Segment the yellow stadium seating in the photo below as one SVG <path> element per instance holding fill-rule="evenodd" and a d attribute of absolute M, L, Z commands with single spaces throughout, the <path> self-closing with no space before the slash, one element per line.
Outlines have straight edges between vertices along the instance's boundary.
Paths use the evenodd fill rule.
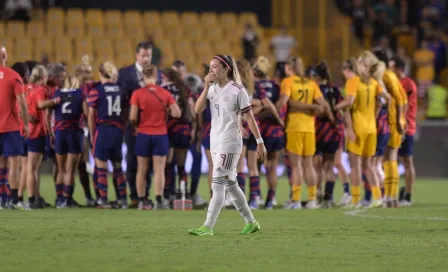
<path fill-rule="evenodd" d="M 238 20 L 236 14 L 232 12 L 224 12 L 226 13 L 222 13 L 220 17 L 220 22 L 222 26 L 224 26 L 230 29 L 239 27 L 238 26 Z"/>
<path fill-rule="evenodd" d="M 0 38 L 0 46 L 4 46 L 7 50 L 7 52 L 14 52 L 15 50 L 15 42 L 13 38 L 1 35 Z"/>
<path fill-rule="evenodd" d="M 214 54 L 209 42 L 203 41 L 199 41 L 194 44 L 194 49 L 199 60 L 203 62 L 209 63 L 209 62 L 211 58 Z"/>
<path fill-rule="evenodd" d="M 243 26 L 247 24 L 251 24 L 254 27 L 258 25 L 258 21 L 257 16 L 254 12 L 244 12 L 239 15 L 239 22 L 240 26 Z"/>
<path fill-rule="evenodd" d="M 146 34 L 143 29 L 142 26 L 138 25 L 133 25 L 135 26 L 129 25 L 125 30 L 126 37 L 136 39 L 142 39 L 146 37 Z"/>
<path fill-rule="evenodd" d="M 65 23 L 65 14 L 63 10 L 59 8 L 52 8 L 47 11 L 46 22 L 48 27 L 48 25 L 50 25 L 54 26 L 59 25 L 64 25 Z"/>
<path fill-rule="evenodd" d="M 162 25 L 166 28 L 176 28 L 180 26 L 179 14 L 175 11 L 166 11 L 162 13 L 161 17 L 162 21 Z"/>
<path fill-rule="evenodd" d="M 104 22 L 105 26 L 109 27 L 114 26 L 119 26 L 123 25 L 123 21 L 122 12 L 119 10 L 108 10 L 104 12 Z"/>
<path fill-rule="evenodd" d="M 113 49 L 112 43 L 113 45 L 112 39 L 106 38 L 95 38 L 97 39 L 93 39 L 93 45 L 94 51 L 102 50 L 106 48 L 110 48 Z"/>
<path fill-rule="evenodd" d="M 107 47 L 105 48 L 98 48 L 94 56 L 95 56 L 95 60 L 99 63 L 106 61 L 114 61 L 115 57 L 115 55 L 111 47 Z"/>
<path fill-rule="evenodd" d="M 31 21 L 27 26 L 27 36 L 30 37 L 40 37 L 44 36 L 44 25 L 42 22 L 36 21 Z"/>
<path fill-rule="evenodd" d="M 0 23 L 0 36 L 5 36 L 6 35 L 5 28 L 5 24 L 1 22 Z"/>
<path fill-rule="evenodd" d="M 166 51 L 163 52 L 163 57 L 161 61 L 162 67 L 171 67 L 172 64 L 175 59 L 173 52 L 168 51 L 164 52 Z"/>
<path fill-rule="evenodd" d="M 93 51 L 92 39 L 84 37 L 80 37 L 80 38 L 75 39 L 75 56 L 81 56 L 85 54 L 92 55 Z"/>
<path fill-rule="evenodd" d="M 199 27 L 192 27 L 188 28 L 185 28 L 184 32 L 185 39 L 187 39 L 191 41 L 198 41 L 205 38 L 204 37 L 205 35 L 203 29 Z"/>
<path fill-rule="evenodd" d="M 214 54 L 221 54 L 230 55 L 232 50 L 232 46 L 228 43 L 223 41 L 224 40 L 219 40 L 221 41 L 217 41 L 212 44 L 212 47 Z"/>
<path fill-rule="evenodd" d="M 65 33 L 64 26 L 60 24 L 54 25 L 47 24 L 46 29 L 47 36 L 57 38 L 65 35 Z"/>
<path fill-rule="evenodd" d="M 56 52 L 61 51 L 68 51 L 72 52 L 73 48 L 73 41 L 71 37 L 62 36 L 64 37 L 59 37 L 54 39 L 54 44 L 55 50 Z"/>
<path fill-rule="evenodd" d="M 32 38 L 23 37 L 18 40 L 18 42 L 16 39 L 16 45 L 15 43 L 16 48 L 14 56 L 16 60 L 17 61 L 25 61 L 29 60 L 33 58 L 33 56 L 32 52 L 34 47 Z"/>
<path fill-rule="evenodd" d="M 142 25 L 142 14 L 140 11 L 134 10 L 129 10 L 124 12 L 124 24 L 129 27 L 130 26 L 134 27 L 136 26 L 141 27 Z"/>
<path fill-rule="evenodd" d="M 67 35 L 73 37 L 81 37 L 85 35 L 85 28 L 83 24 L 78 24 L 76 25 L 68 25 L 67 28 Z"/>
<path fill-rule="evenodd" d="M 44 21 L 46 17 L 45 11 L 42 9 L 32 9 L 31 12 L 31 19 L 37 21 Z"/>
<path fill-rule="evenodd" d="M 11 37 L 21 37 L 25 36 L 25 25 L 23 22 L 11 21 L 7 23 L 7 35 Z"/>
<path fill-rule="evenodd" d="M 121 25 L 117 26 L 111 26 L 109 25 L 106 29 L 106 31 L 105 36 L 111 38 L 115 38 L 115 39 L 119 38 L 123 38 L 124 37 L 124 33 L 123 29 Z"/>
<path fill-rule="evenodd" d="M 164 53 L 165 49 L 167 51 L 173 51 L 173 42 L 172 44 L 171 40 L 167 40 L 163 39 L 164 40 L 157 40 L 156 42 L 156 46 L 160 48 Z"/>
<path fill-rule="evenodd" d="M 143 25 L 148 28 L 156 28 L 161 26 L 161 16 L 159 12 L 157 11 L 145 11 L 143 14 Z"/>
<path fill-rule="evenodd" d="M 134 55 L 132 54 L 134 51 L 134 46 L 129 40 L 125 39 L 118 39 L 113 42 L 113 48 L 114 48 L 117 55 L 124 54 L 129 54 Z"/>
<path fill-rule="evenodd" d="M 212 12 L 205 12 L 200 14 L 200 22 L 203 27 L 207 26 L 208 27 L 212 27 L 218 25 L 218 21 L 216 13 Z"/>
<path fill-rule="evenodd" d="M 148 36 L 152 36 L 156 41 L 165 38 L 165 31 L 163 28 L 159 27 L 154 27 L 156 28 L 146 28 L 145 36 L 138 39 L 141 40 L 142 40 L 146 38 L 146 34 Z M 144 31 L 145 31 L 145 29 L 143 29 Z"/>
<path fill-rule="evenodd" d="M 88 9 L 86 13 L 86 25 L 91 26 L 101 26 L 101 28 L 104 24 L 103 14 L 102 10 L 98 9 Z"/>
<path fill-rule="evenodd" d="M 37 60 L 41 59 L 44 54 L 46 54 L 50 56 L 51 59 L 54 55 L 53 44 L 51 39 L 49 38 L 37 38 L 35 39 L 34 54 L 34 59 L 38 59 Z"/>
<path fill-rule="evenodd" d="M 115 60 L 116 63 L 118 67 L 122 67 L 130 65 L 134 63 L 135 63 L 135 58 L 134 54 L 118 54 Z"/>
<path fill-rule="evenodd" d="M 168 27 L 164 29 L 165 34 L 166 37 L 172 40 L 179 40 L 184 39 L 184 36 L 183 29 L 179 27 Z"/>
<path fill-rule="evenodd" d="M 87 35 L 90 37 L 99 37 L 104 36 L 104 28 L 103 26 L 95 25 L 89 25 L 87 31 Z"/>
<path fill-rule="evenodd" d="M 242 36 L 244 32 L 244 29 L 240 27 L 236 27 L 238 28 L 226 28 L 223 30 L 224 32 L 223 34 L 226 40 L 230 42 L 232 44 L 241 46 L 241 42 Z"/>
<path fill-rule="evenodd" d="M 198 26 L 199 25 L 199 21 L 198 16 L 196 12 L 183 12 L 181 15 L 181 24 L 185 29 L 189 28 L 193 28 Z"/>
<path fill-rule="evenodd" d="M 85 18 L 84 13 L 82 9 L 74 8 L 70 8 L 72 9 L 68 9 L 66 13 L 66 20 L 67 26 L 84 26 L 85 20 Z"/>
<path fill-rule="evenodd" d="M 221 42 L 224 38 L 224 33 L 222 29 L 223 28 L 218 27 L 215 27 L 211 28 L 207 28 L 205 32 L 205 38 L 209 39 L 208 40 L 214 41 L 221 40 Z"/>

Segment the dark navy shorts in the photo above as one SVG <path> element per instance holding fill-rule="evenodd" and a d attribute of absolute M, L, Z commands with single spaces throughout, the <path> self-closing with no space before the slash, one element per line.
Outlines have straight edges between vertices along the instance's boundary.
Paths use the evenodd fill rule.
<path fill-rule="evenodd" d="M 377 137 L 377 143 L 375 156 L 383 156 L 386 150 L 390 136 L 389 132 L 385 134 L 378 134 Z"/>
<path fill-rule="evenodd" d="M 250 151 L 256 151 L 257 149 L 257 145 L 255 137 L 252 135 L 251 135 L 247 142 L 247 150 Z"/>
<path fill-rule="evenodd" d="M 266 147 L 267 152 L 275 152 L 280 151 L 285 148 L 285 137 L 265 137 L 264 139 L 263 137 L 265 147 Z"/>
<path fill-rule="evenodd" d="M 150 135 L 139 133 L 136 137 L 135 152 L 136 156 L 144 157 L 159 156 L 167 156 L 169 149 L 169 140 L 168 135 Z"/>
<path fill-rule="evenodd" d="M 68 130 L 55 130 L 55 153 L 61 155 L 65 155 L 69 153 L 72 154 L 79 154 L 83 152 L 83 147 L 84 133 L 82 129 L 74 130 L 66 129 Z"/>
<path fill-rule="evenodd" d="M 318 141 L 316 144 L 316 155 L 325 154 L 335 154 L 337 151 L 341 146 L 341 141 Z"/>
<path fill-rule="evenodd" d="M 205 136 L 207 137 L 204 137 L 202 141 L 202 145 L 204 146 L 204 149 L 209 150 L 210 150 L 210 136 Z"/>
<path fill-rule="evenodd" d="M 21 137 L 20 131 L 14 131 L 10 132 L 0 133 L 0 155 L 3 155 L 5 158 L 17 156 L 21 156 L 23 153 L 23 137 Z"/>
<path fill-rule="evenodd" d="M 169 134 L 169 144 L 171 148 L 184 149 L 189 149 L 190 145 L 190 141 L 191 137 L 188 135 L 187 135 L 180 133 Z"/>
<path fill-rule="evenodd" d="M 399 156 L 404 157 L 412 156 L 413 155 L 414 143 L 414 135 L 405 135 L 404 141 L 402 143 L 399 150 Z"/>
<path fill-rule="evenodd" d="M 94 138 L 94 152 L 93 156 L 98 159 L 102 161 L 106 161 L 119 162 L 122 160 L 122 152 L 123 134 L 123 130 L 117 127 L 109 126 L 97 126 Z"/>
<path fill-rule="evenodd" d="M 46 154 L 47 141 L 46 136 L 43 136 L 36 139 L 28 139 L 26 140 L 27 150 L 29 152 Z"/>

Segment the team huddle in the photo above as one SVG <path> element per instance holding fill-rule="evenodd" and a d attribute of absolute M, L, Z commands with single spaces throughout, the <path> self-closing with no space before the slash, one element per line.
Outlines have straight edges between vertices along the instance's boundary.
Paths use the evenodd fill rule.
<path fill-rule="evenodd" d="M 175 61 L 172 67 L 161 70 L 151 64 L 151 46 L 141 42 L 136 48 L 136 64 L 119 70 L 108 60 L 99 66 L 99 82 L 93 81 L 93 72 L 87 55 L 71 76 L 61 64 L 52 64 L 46 68 L 35 63 L 18 63 L 11 69 L 6 67 L 6 50 L 2 50 L 1 89 L 7 98 L 2 100 L 0 110 L 0 150 L 3 156 L 0 162 L 0 205 L 21 210 L 51 206 L 39 195 L 40 169 L 44 159 L 53 159 L 57 209 L 79 206 L 73 198 L 75 173 L 78 172 L 86 197 L 86 205 L 105 209 L 135 207 L 140 210 L 169 209 L 177 196 L 175 172 L 180 183 L 187 183 L 185 162 L 188 151 L 199 153 L 204 146 L 210 167 L 208 179 L 212 195 L 206 222 L 201 228 L 189 230 L 194 235 L 210 235 L 222 206 L 233 204 L 247 222 L 243 233 L 257 232 L 260 227 L 250 211 L 262 207 L 269 209 L 276 207 L 277 167 L 283 153 L 290 183 L 290 199 L 284 203 L 284 209 L 318 208 L 335 206 L 333 191 L 337 177 L 335 167 L 344 187 L 344 194 L 339 204 L 346 207 L 398 207 L 398 158 L 402 156 L 406 169 L 406 187 L 400 194 L 401 205 L 410 205 L 412 184 L 415 176 L 412 159 L 413 136 L 415 132 L 416 88 L 412 80 L 404 76 L 402 59 L 389 59 L 383 51 L 366 52 L 345 62 L 342 70 L 346 79 L 345 94 L 332 84 L 327 63 L 321 63 L 307 72 L 300 58 L 291 57 L 285 65 L 283 79 L 269 79 L 270 65 L 266 57 L 259 57 L 253 65 L 244 60 L 236 61 L 231 56 L 217 55 L 205 66 L 204 85 L 197 90 L 188 88 L 185 76 L 186 68 L 182 61 Z M 88 152 L 95 158 L 93 182 L 96 199 L 91 195 L 86 163 Z M 197 193 L 197 182 L 192 173 L 191 190 L 185 193 L 195 206 L 205 203 Z M 113 166 L 113 183 L 117 201 L 108 201 L 108 162 Z M 260 167 L 263 163 L 266 173 L 268 190 L 264 201 L 260 187 Z M 341 153 L 345 148 L 349 154 L 351 170 L 350 179 L 341 164 Z M 126 174 L 121 167 L 123 137 L 128 147 Z M 307 202 L 301 202 L 302 186 L 306 180 L 308 196 Z M 246 178 L 243 170 L 246 165 L 249 172 L 249 193 L 246 201 Z M 149 190 L 154 183 L 155 202 L 149 201 Z M 363 182 L 366 191 L 362 201 L 360 187 Z M 25 189 L 28 195 L 28 203 L 22 199 Z"/>

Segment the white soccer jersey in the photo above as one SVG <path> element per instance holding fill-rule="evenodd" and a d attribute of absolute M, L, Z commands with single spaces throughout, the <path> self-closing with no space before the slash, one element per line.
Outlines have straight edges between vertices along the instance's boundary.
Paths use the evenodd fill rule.
<path fill-rule="evenodd" d="M 251 104 L 246 90 L 241 86 L 230 80 L 223 88 L 220 88 L 218 84 L 214 84 L 209 87 L 207 98 L 209 102 L 211 114 L 210 149 L 212 153 L 232 153 L 241 154 L 242 150 L 241 113 L 243 113 L 251 110 Z"/>

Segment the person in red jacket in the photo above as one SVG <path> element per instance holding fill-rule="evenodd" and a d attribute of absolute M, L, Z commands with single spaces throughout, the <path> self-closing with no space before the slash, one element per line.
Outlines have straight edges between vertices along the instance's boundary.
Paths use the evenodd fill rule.
<path fill-rule="evenodd" d="M 165 177 L 164 171 L 169 148 L 169 142 L 167 128 L 167 110 L 172 118 L 181 118 L 181 111 L 170 92 L 156 85 L 157 77 L 157 68 L 152 65 L 143 66 L 143 76 L 146 87 L 141 88 L 133 92 L 130 102 L 130 123 L 137 128 L 137 132 L 135 148 L 135 153 L 137 157 L 137 192 L 139 200 L 138 210 L 148 210 L 152 209 L 151 205 L 146 201 L 145 197 L 146 179 L 149 167 L 149 158 L 151 155 L 153 161 L 154 183 L 156 198 L 155 209 L 164 209 L 162 202 L 162 198 L 164 189 Z"/>
<path fill-rule="evenodd" d="M 417 87 L 415 82 L 404 74 L 405 62 L 399 58 L 394 58 L 395 66 L 395 71 L 408 97 L 408 107 L 406 113 L 406 121 L 407 127 L 404 139 L 399 150 L 399 155 L 403 161 L 405 169 L 405 187 L 400 189 L 400 206 L 411 206 L 411 198 L 412 186 L 415 180 L 415 168 L 413 158 L 414 135 L 416 131 L 417 102 Z"/>
<path fill-rule="evenodd" d="M 28 136 L 28 122 L 27 107 L 25 97 L 24 84 L 19 74 L 6 66 L 7 60 L 7 54 L 6 50 L 3 46 L 0 50 L 0 92 L 2 96 L 0 100 L 0 190 L 0 196 L 5 199 L 7 165 L 9 165 L 9 181 L 11 192 L 11 207 L 20 210 L 24 210 L 18 204 L 18 194 L 19 178 L 20 158 L 23 147 L 21 135 L 20 118 L 22 118 L 24 124 L 23 129 L 24 135 Z M 17 109 L 17 103 L 19 106 L 19 112 Z M 3 204 L 7 204 L 3 200 Z"/>

